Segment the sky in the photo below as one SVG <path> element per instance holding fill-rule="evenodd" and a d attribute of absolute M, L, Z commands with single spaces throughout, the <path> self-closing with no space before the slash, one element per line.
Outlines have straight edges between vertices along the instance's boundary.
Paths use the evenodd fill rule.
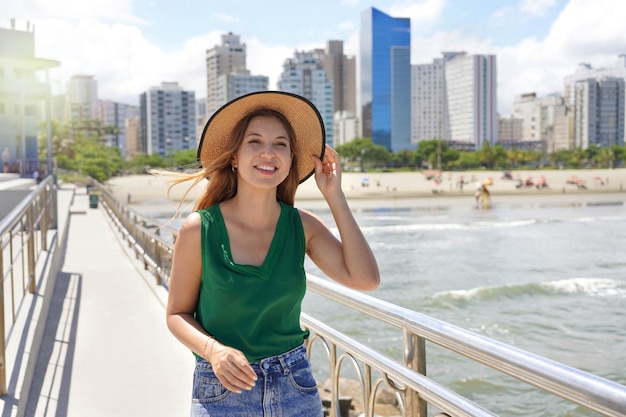
<path fill-rule="evenodd" d="M 179 83 L 184 89 L 195 91 L 197 99 L 206 97 L 205 51 L 221 43 L 221 35 L 230 32 L 240 36 L 247 49 L 247 66 L 253 75 L 269 76 L 270 89 L 275 89 L 284 61 L 298 51 L 324 48 L 328 40 L 344 40 L 344 53 L 358 57 L 361 13 L 372 6 L 392 16 L 411 19 L 411 64 L 430 63 L 444 51 L 465 51 L 469 54 L 495 54 L 497 58 L 498 88 L 498 112 L 507 118 L 510 114 L 515 96 L 536 91 L 538 96 L 563 92 L 563 78 L 574 73 L 579 63 L 589 63 L 595 68 L 614 66 L 620 54 L 626 53 L 626 0 L 425 0 L 382 0 L 378 1 L 344 0 L 287 1 L 279 0 L 0 0 L 0 27 L 9 28 L 11 19 L 16 19 L 16 28 L 25 30 L 27 21 L 35 27 L 35 57 L 58 60 L 62 65 L 49 73 L 53 92 L 61 92 L 72 75 L 93 75 L 97 81 L 99 98 L 137 105 L 141 93 L 166 81 Z"/>

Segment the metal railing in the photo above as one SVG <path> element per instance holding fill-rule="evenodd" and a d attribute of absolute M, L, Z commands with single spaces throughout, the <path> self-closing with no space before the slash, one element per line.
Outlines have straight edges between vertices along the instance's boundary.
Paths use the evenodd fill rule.
<path fill-rule="evenodd" d="M 426 373 L 426 341 L 530 385 L 605 416 L 617 417 L 626 415 L 626 387 L 608 380 L 559 363 L 422 314 L 347 288 L 321 278 L 307 275 L 307 287 L 309 291 L 399 329 L 403 336 L 403 360 L 396 361 L 332 328 L 326 324 L 306 314 L 302 314 L 302 323 L 311 333 L 307 342 L 310 354 L 313 347 L 321 345 L 327 357 L 332 385 L 330 413 L 332 417 L 340 416 L 339 382 L 346 363 L 352 364 L 361 388 L 361 399 L 365 416 L 375 416 L 376 397 L 381 387 L 385 385 L 395 393 L 401 413 L 407 417 L 424 417 L 428 415 L 427 406 L 431 405 L 441 412 L 438 416 L 494 416 L 497 415 L 428 377 Z M 104 208 L 137 256 L 143 260 L 144 266 L 155 274 L 158 285 L 167 286 L 171 265 L 173 246 L 155 231 L 158 225 L 134 212 L 114 198 L 103 186 L 97 185 L 103 197 Z M 171 241 L 175 239 L 176 230 L 168 229 L 172 236 Z"/>
<path fill-rule="evenodd" d="M 36 293 L 37 277 L 37 264 L 41 257 L 47 255 L 48 247 L 48 231 L 55 227 L 57 205 L 53 189 L 53 178 L 49 175 L 0 222 L 0 271 L 2 275 L 2 293 L 0 299 L 0 330 L 1 334 L 0 343 L 0 395 L 5 395 L 7 391 L 7 378 L 6 345 L 8 336 L 11 332 L 16 321 L 21 307 L 26 297 L 31 296 Z"/>
<path fill-rule="evenodd" d="M 171 268 L 173 245 L 169 242 L 174 242 L 178 230 L 167 226 L 163 226 L 148 218 L 141 215 L 116 199 L 110 191 L 100 183 L 94 182 L 93 186 L 97 191 L 104 204 L 104 208 L 109 214 L 113 222 L 128 244 L 129 248 L 133 250 L 137 258 L 142 260 L 145 269 L 153 273 L 156 279 L 156 284 L 167 287 Z"/>

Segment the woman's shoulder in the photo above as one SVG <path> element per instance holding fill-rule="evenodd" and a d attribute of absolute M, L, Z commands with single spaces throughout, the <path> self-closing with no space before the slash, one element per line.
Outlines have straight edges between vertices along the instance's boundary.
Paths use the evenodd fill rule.
<path fill-rule="evenodd" d="M 321 218 L 312 212 L 308 210 L 304 209 L 296 209 L 296 210 L 300 217 L 302 225 L 307 236 L 310 236 L 315 233 L 315 232 L 325 228 L 325 225 Z"/>
<path fill-rule="evenodd" d="M 300 208 L 297 208 L 296 210 L 304 222 L 305 221 L 320 221 L 320 217 L 315 214 L 312 211 Z"/>
<path fill-rule="evenodd" d="M 180 229 L 182 232 L 185 228 L 187 230 L 191 229 L 198 228 L 200 227 L 202 222 L 201 219 L 201 215 L 199 211 L 194 211 L 187 215 L 183 221 L 183 222 Z"/>

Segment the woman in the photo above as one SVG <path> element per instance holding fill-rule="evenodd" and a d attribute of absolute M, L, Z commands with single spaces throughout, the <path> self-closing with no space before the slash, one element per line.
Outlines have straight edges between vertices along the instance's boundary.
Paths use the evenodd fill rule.
<path fill-rule="evenodd" d="M 322 416 L 321 402 L 304 347 L 308 332 L 301 329 L 299 321 L 302 300 L 306 287 L 304 265 L 305 253 L 331 278 L 351 288 L 362 290 L 374 290 L 379 284 L 378 267 L 371 250 L 354 219 L 341 188 L 341 173 L 338 154 L 325 144 L 325 132 L 320 114 L 309 101 L 297 95 L 281 92 L 258 92 L 241 97 L 223 106 L 207 121 L 198 150 L 202 170 L 188 179 L 210 179 L 206 191 L 198 200 L 194 211 L 184 220 L 175 243 L 167 309 L 167 324 L 171 332 L 196 355 L 191 416 Z M 334 217 L 341 239 L 337 239 L 320 219 L 310 212 L 293 208 L 297 185 L 312 174 Z"/>

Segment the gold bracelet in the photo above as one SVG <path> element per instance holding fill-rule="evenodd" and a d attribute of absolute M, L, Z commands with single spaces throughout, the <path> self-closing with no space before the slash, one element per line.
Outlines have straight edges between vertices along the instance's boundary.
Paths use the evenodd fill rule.
<path fill-rule="evenodd" d="M 209 336 L 208 336 L 206 341 L 205 342 L 202 352 L 202 356 L 206 359 L 207 359 L 205 355 L 206 348 L 210 340 L 216 340 L 213 337 Z M 211 350 L 212 352 L 212 349 Z"/>

